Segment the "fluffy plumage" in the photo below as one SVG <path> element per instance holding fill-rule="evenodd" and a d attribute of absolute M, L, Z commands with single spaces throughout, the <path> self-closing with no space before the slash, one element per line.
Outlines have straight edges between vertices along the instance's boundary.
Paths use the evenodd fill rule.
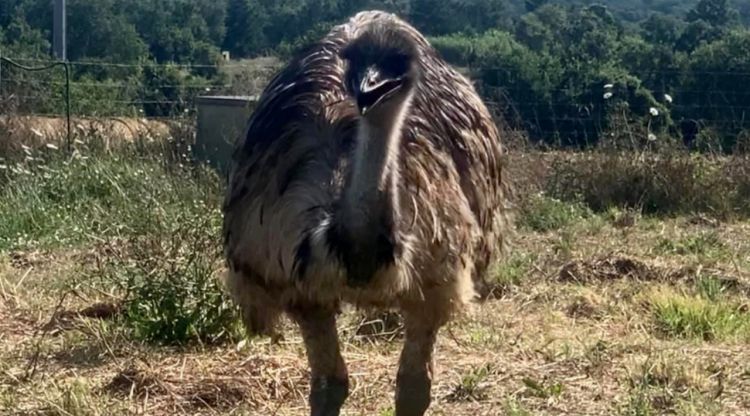
<path fill-rule="evenodd" d="M 445 63 L 419 32 L 395 16 L 381 12 L 361 12 L 295 58 L 266 88 L 241 140 L 236 145 L 224 209 L 224 243 L 229 267 L 228 282 L 233 296 L 242 307 L 245 322 L 251 332 L 271 333 L 276 316 L 285 311 L 337 310 L 341 301 L 364 307 L 398 307 L 420 327 L 437 329 L 484 288 L 484 274 L 503 240 L 505 220 L 500 138 L 495 124 L 470 82 Z M 362 202 L 361 227 L 354 232 L 346 213 L 346 195 L 360 164 L 368 163 L 367 154 L 357 160 L 357 152 L 367 148 L 361 142 L 362 117 L 350 83 L 351 66 L 363 60 L 376 62 L 386 72 L 407 72 L 403 65 L 414 65 L 413 89 L 396 124 L 399 134 L 388 151 L 392 159 L 376 194 L 381 196 L 372 204 Z"/>

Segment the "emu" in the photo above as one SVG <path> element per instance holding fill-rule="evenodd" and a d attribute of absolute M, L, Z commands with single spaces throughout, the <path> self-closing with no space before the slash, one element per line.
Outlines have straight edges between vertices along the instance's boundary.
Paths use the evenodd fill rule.
<path fill-rule="evenodd" d="M 312 416 L 338 416 L 349 391 L 348 375 L 337 335 L 336 318 L 343 303 L 373 310 L 398 310 L 404 318 L 405 336 L 397 375 L 395 405 L 397 416 L 422 416 L 430 406 L 434 347 L 438 330 L 486 291 L 484 273 L 504 239 L 503 151 L 496 125 L 470 82 L 449 66 L 418 31 L 395 15 L 378 11 L 359 12 L 292 60 L 267 86 L 234 151 L 224 207 L 224 236 L 228 290 L 242 311 L 243 321 L 250 334 L 277 335 L 275 326 L 281 314 L 287 314 L 301 329 L 311 372 L 309 403 Z"/>

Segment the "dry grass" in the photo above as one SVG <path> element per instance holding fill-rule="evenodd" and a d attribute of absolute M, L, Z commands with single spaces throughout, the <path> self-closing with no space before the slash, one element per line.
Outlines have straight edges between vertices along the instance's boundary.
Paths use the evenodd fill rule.
<path fill-rule="evenodd" d="M 750 307 L 750 224 L 745 220 L 720 221 L 702 214 L 655 218 L 624 209 L 591 212 L 558 200 L 553 205 L 573 214 L 558 216 L 560 210 L 549 210 L 542 195 L 538 206 L 522 215 L 542 215 L 530 222 L 544 226 L 520 228 L 510 257 L 494 269 L 495 296 L 443 330 L 438 346 L 432 415 L 741 415 L 750 413 L 750 353 L 745 322 Z M 0 413 L 12 415 L 109 415 L 114 414 L 185 415 L 306 415 L 307 365 L 299 334 L 286 322 L 283 340 L 275 344 L 265 338 L 207 344 L 200 338 L 183 345 L 156 344 L 137 339 L 124 314 L 122 293 L 102 278 L 105 271 L 124 270 L 122 263 L 152 265 L 132 246 L 140 240 L 123 231 L 93 238 L 86 232 L 75 243 L 11 244 L 0 250 Z M 352 395 L 343 414 L 390 416 L 396 368 L 401 341 L 399 320 L 387 315 L 382 323 L 346 309 L 339 324 L 352 379 Z M 168 224 L 146 221 L 147 227 L 136 228 L 141 237 L 156 224 L 162 234 L 146 234 L 157 242 L 167 242 L 159 236 L 174 234 Z M 129 221 L 142 221 L 165 208 L 144 206 Z M 174 263 L 155 260 L 153 276 L 160 276 Z M 118 259 L 110 270 L 105 259 Z M 205 215 L 219 215 L 209 206 Z"/>
<path fill-rule="evenodd" d="M 657 323 L 653 305 L 659 302 L 701 298 L 701 304 L 747 309 L 745 289 L 750 282 L 750 224 L 726 223 L 713 229 L 727 245 L 730 255 L 723 260 L 704 262 L 690 254 L 654 251 L 661 238 L 679 240 L 704 229 L 680 218 L 643 222 L 626 231 L 606 222 L 596 233 L 582 223 L 568 225 L 575 244 L 568 253 L 552 250 L 558 237 L 555 233 L 523 232 L 515 251 L 537 255 L 523 277 L 513 280 L 513 289 L 479 307 L 473 318 L 456 322 L 444 331 L 438 349 L 438 375 L 432 414 L 539 414 L 543 415 L 678 414 L 716 414 L 739 415 L 749 413 L 750 357 L 745 341 L 736 337 L 706 338 L 666 333 Z M 3 256 L 0 266 L 0 381 L 0 404 L 15 414 L 113 414 L 192 414 L 305 415 L 307 369 L 301 342 L 294 328 L 287 325 L 284 342 L 276 346 L 263 338 L 220 346 L 161 347 L 136 342 L 112 319 L 115 309 L 106 303 L 87 309 L 108 297 L 89 293 L 71 293 L 55 313 L 61 291 L 50 285 L 50 275 L 59 280 L 79 269 L 81 256 L 17 252 Z M 340 323 L 353 381 L 353 390 L 345 415 L 389 415 L 400 340 L 360 332 L 361 317 L 348 310 Z M 721 276 L 724 289 L 713 301 L 702 297 L 701 276 Z M 56 329 L 40 333 L 53 322 Z M 80 311 L 84 318 L 63 311 Z M 29 377 L 32 364 L 37 370 Z"/>
<path fill-rule="evenodd" d="M 52 142 L 62 145 L 65 141 L 67 130 L 66 119 L 62 117 L 22 116 L 0 116 L 0 129 L 4 133 L 0 136 L 0 140 L 4 142 L 0 148 L 3 155 L 12 150 L 18 150 L 21 143 L 32 147 L 36 145 L 50 143 L 49 138 L 53 138 Z M 161 121 L 124 117 L 98 118 L 91 118 L 71 117 L 71 133 L 75 136 L 82 136 L 117 137 L 119 141 L 125 141 L 132 142 L 145 136 L 156 138 L 163 138 L 170 134 L 170 123 Z"/>

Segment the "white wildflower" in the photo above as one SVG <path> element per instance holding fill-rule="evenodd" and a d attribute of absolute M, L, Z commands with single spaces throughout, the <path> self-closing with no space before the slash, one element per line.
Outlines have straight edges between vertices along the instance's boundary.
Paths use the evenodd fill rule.
<path fill-rule="evenodd" d="M 0 170 L 7 170 L 8 168 L 8 166 L 4 164 L 0 164 Z"/>
<path fill-rule="evenodd" d="M 55 150 L 59 150 L 59 147 L 54 144 L 50 143 L 47 143 L 46 146 L 48 149 Z"/>
<path fill-rule="evenodd" d="M 613 93 L 611 92 L 606 92 L 603 96 L 604 99 L 607 100 L 613 97 Z"/>
<path fill-rule="evenodd" d="M 648 140 L 653 142 L 657 140 L 657 136 L 654 134 L 653 133 L 649 133 L 648 136 Z"/>
<path fill-rule="evenodd" d="M 672 103 L 673 102 L 673 98 L 672 96 L 668 94 L 664 94 L 664 98 L 668 103 Z"/>
<path fill-rule="evenodd" d="M 654 107 L 651 107 L 650 110 L 649 109 L 651 115 L 655 117 L 658 116 L 659 116 L 660 113 L 658 109 Z"/>
<path fill-rule="evenodd" d="M 615 86 L 611 83 L 607 83 L 609 84 L 604 85 L 604 89 L 611 89 Z"/>

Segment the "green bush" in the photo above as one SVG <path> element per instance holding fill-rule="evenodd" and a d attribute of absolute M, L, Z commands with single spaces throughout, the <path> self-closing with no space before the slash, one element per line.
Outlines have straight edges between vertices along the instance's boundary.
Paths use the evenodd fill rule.
<path fill-rule="evenodd" d="M 127 256 L 117 260 L 108 266 L 110 278 L 115 278 L 126 294 L 124 322 L 133 332 L 136 339 L 168 344 L 183 344 L 195 341 L 210 343 L 239 339 L 242 333 L 236 308 L 226 295 L 218 275 L 223 260 L 218 237 L 218 211 L 207 210 L 203 215 L 180 215 L 173 224 L 150 235 L 133 239 L 128 246 Z"/>

